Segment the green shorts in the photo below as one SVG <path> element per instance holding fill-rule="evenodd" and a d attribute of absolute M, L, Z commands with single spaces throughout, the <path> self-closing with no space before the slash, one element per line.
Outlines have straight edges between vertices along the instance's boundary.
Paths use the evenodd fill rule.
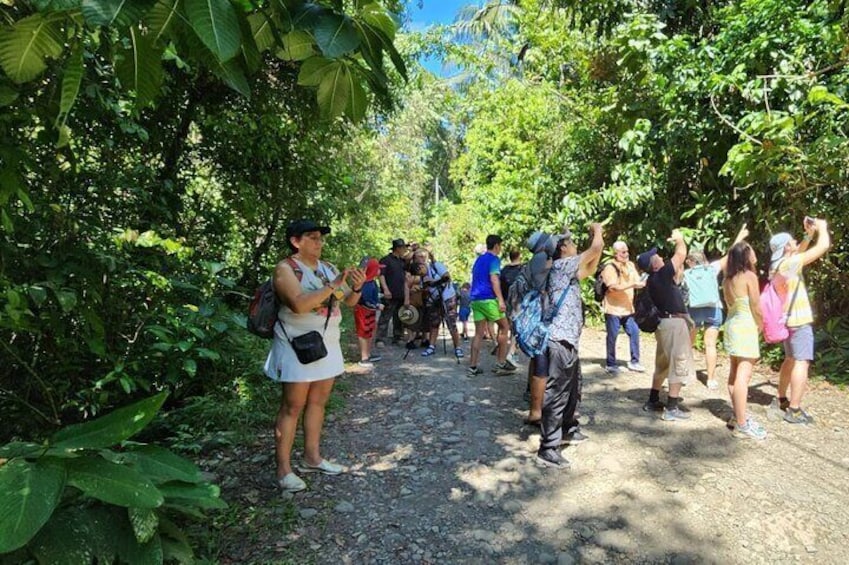
<path fill-rule="evenodd" d="M 473 320 L 476 322 L 485 321 L 497 321 L 505 317 L 505 313 L 500 311 L 497 299 L 487 299 L 485 300 L 480 300 L 472 301 L 470 305 L 473 316 Z"/>

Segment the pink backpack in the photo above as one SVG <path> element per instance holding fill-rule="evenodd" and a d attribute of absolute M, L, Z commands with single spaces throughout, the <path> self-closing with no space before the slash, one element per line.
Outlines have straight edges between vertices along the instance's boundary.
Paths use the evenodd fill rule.
<path fill-rule="evenodd" d="M 789 330 L 786 324 L 787 319 L 784 306 L 784 302 L 779 295 L 772 281 L 769 281 L 760 295 L 760 305 L 763 321 L 763 330 L 764 338 L 767 343 L 778 343 L 784 341 L 789 335 Z"/>
<path fill-rule="evenodd" d="M 797 284 L 789 305 L 785 305 L 784 301 L 778 293 L 773 280 L 770 280 L 760 294 L 760 306 L 762 314 L 763 324 L 763 333 L 765 341 L 770 344 L 782 342 L 789 337 L 789 330 L 787 326 L 787 321 L 788 313 L 792 307 L 801 284 Z"/>

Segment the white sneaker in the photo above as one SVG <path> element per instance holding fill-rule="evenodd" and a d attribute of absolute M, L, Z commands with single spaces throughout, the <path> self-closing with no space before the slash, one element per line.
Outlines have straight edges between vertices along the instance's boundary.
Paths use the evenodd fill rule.
<path fill-rule="evenodd" d="M 323 459 L 319 464 L 314 466 L 309 464 L 304 460 L 299 463 L 298 468 L 302 473 L 310 473 L 317 472 L 329 475 L 337 475 L 343 472 L 344 468 L 340 465 L 329 462 L 325 459 Z"/>
<path fill-rule="evenodd" d="M 307 488 L 306 483 L 294 473 L 290 473 L 278 479 L 278 486 L 283 490 L 287 492 L 292 492 L 292 493 L 301 491 Z"/>
<path fill-rule="evenodd" d="M 632 371 L 633 372 L 638 372 L 643 373 L 646 371 L 645 369 L 640 363 L 636 362 L 629 362 L 627 365 L 628 370 Z"/>
<path fill-rule="evenodd" d="M 370 362 L 367 360 L 362 360 L 358 362 L 358 366 L 362 368 L 369 369 L 370 369 L 374 368 L 374 364 Z"/>

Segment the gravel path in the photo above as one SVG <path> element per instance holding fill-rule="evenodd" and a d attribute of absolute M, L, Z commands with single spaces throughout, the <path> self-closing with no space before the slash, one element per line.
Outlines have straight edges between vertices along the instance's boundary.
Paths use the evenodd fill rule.
<path fill-rule="evenodd" d="M 573 469 L 562 471 L 541 468 L 532 461 L 539 441 L 534 429 L 525 427 L 524 376 L 496 377 L 488 370 L 493 358 L 484 356 L 485 375 L 470 378 L 465 375 L 467 365 L 443 354 L 441 341 L 434 357 L 423 359 L 416 350 L 404 362 L 402 348 L 387 347 L 376 371 L 347 373 L 346 406 L 329 418 L 323 447 L 327 456 L 349 467 L 349 473 L 336 477 L 308 476 L 309 490 L 290 499 L 263 485 L 253 492 L 255 504 L 294 508 L 294 531 L 285 536 L 266 531 L 231 561 L 364 564 L 381 563 L 598 563 L 621 562 L 678 563 L 849 563 L 849 440 L 846 393 L 818 384 L 806 402 L 818 423 L 807 428 L 767 420 L 765 410 L 775 391 L 768 370 L 756 374 L 750 394 L 751 410 L 770 433 L 765 442 L 733 439 L 724 425 L 731 412 L 725 390 L 710 391 L 700 382 L 685 387 L 683 395 L 693 417 L 690 422 L 665 422 L 641 410 L 651 375 L 625 372 L 615 377 L 603 372 L 604 333 L 587 329 L 581 347 L 585 379 L 581 421 L 590 440 L 564 449 Z M 259 472 L 270 474 L 269 437 L 257 442 Z M 644 365 L 653 366 L 653 341 L 643 336 Z M 624 358 L 628 341 L 620 336 L 620 358 Z M 727 360 L 722 360 L 718 374 L 727 375 Z"/>

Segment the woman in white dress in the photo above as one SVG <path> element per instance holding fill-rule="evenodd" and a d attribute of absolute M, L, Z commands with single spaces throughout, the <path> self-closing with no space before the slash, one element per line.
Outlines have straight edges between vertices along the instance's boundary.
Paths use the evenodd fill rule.
<path fill-rule="evenodd" d="M 341 473 L 344 468 L 323 458 L 320 452 L 320 440 L 326 405 L 335 380 L 344 370 L 340 339 L 340 301 L 352 307 L 358 302 L 366 274 L 359 268 L 346 269 L 340 274 L 334 266 L 320 259 L 325 237 L 331 229 L 308 220 L 298 220 L 289 224 L 286 234 L 292 255 L 277 264 L 274 274 L 274 287 L 281 304 L 272 347 L 265 365 L 265 373 L 271 379 L 282 384 L 282 398 L 275 425 L 275 440 L 278 484 L 284 491 L 295 492 L 305 489 L 307 484 L 292 470 L 291 455 L 298 419 L 303 411 L 304 445 L 303 458 L 296 468 L 302 473 L 319 472 L 333 475 Z M 306 364 L 301 364 L 289 340 L 314 330 L 322 334 L 327 353 L 325 357 Z"/>

